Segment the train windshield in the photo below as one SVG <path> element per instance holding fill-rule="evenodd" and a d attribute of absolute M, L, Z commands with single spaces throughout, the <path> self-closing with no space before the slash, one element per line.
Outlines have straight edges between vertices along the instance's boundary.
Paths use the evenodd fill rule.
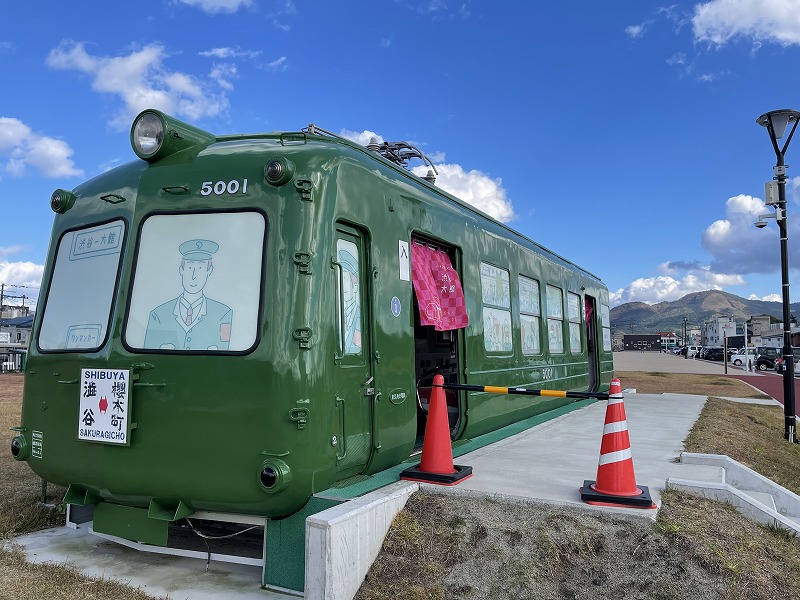
<path fill-rule="evenodd" d="M 68 232 L 63 235 L 59 244 L 38 340 L 39 348 L 44 351 L 78 350 L 82 351 L 99 349 L 106 338 L 119 268 L 125 225 L 123 221 L 117 220 L 105 224 Z"/>
<path fill-rule="evenodd" d="M 266 222 L 263 213 L 252 211 L 150 215 L 142 224 L 134 270 L 134 280 L 125 330 L 125 343 L 132 349 L 152 351 L 181 352 L 242 352 L 253 348 L 257 340 L 259 307 Z"/>

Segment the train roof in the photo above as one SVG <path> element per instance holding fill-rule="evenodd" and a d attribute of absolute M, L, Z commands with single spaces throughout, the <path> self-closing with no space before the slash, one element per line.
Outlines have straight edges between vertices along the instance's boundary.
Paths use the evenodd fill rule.
<path fill-rule="evenodd" d="M 311 141 L 328 145 L 333 144 L 346 147 L 373 161 L 378 161 L 389 167 L 395 172 L 454 204 L 490 223 L 500 233 L 514 238 L 520 243 L 540 252 L 548 258 L 576 270 L 602 283 L 598 276 L 586 270 L 468 203 L 434 185 L 436 169 L 432 162 L 417 148 L 406 142 L 380 142 L 374 139 L 366 146 L 330 132 L 312 123 L 299 131 L 275 131 L 267 133 L 216 135 L 182 122 L 156 110 L 148 109 L 137 115 L 131 129 L 131 142 L 136 155 L 149 162 L 155 162 L 169 155 L 191 147 L 203 148 L 202 153 L 213 153 L 215 145 L 233 142 L 253 142 L 271 140 L 286 146 L 304 145 Z M 408 168 L 408 160 L 418 159 L 431 168 L 427 176 L 419 177 Z"/>

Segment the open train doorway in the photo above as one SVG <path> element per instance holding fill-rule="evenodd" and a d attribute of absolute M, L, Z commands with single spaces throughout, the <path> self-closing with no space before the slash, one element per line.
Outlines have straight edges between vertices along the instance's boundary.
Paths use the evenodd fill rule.
<path fill-rule="evenodd" d="M 599 383 L 598 375 L 599 363 L 597 348 L 597 335 L 596 318 L 597 312 L 596 301 L 593 297 L 586 295 L 584 300 L 585 308 L 586 341 L 587 349 L 588 373 L 588 380 L 587 391 L 597 391 Z"/>
<path fill-rule="evenodd" d="M 420 308 L 419 295 L 417 291 L 418 275 L 413 273 L 413 269 L 420 269 L 423 261 L 415 258 L 412 262 L 412 274 L 414 278 L 415 292 L 413 299 L 414 316 L 415 370 L 415 380 L 417 392 L 417 440 L 415 446 L 421 447 L 424 436 L 433 379 L 436 374 L 441 374 L 444 378 L 445 383 L 459 383 L 459 377 L 463 340 L 463 328 L 459 328 L 441 331 L 432 325 L 422 323 L 427 320 L 423 315 L 430 315 L 432 309 L 430 305 Z M 462 393 L 454 390 L 445 390 L 449 426 L 451 438 L 455 437 L 461 426 L 462 418 Z M 411 244 L 412 258 L 416 250 L 418 256 L 426 249 L 445 253 L 452 269 L 457 269 L 459 264 L 456 249 L 440 243 L 414 237 Z"/>

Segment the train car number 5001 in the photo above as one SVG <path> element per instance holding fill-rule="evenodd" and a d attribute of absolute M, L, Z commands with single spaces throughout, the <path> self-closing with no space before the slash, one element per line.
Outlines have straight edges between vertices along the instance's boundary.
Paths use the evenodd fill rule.
<path fill-rule="evenodd" d="M 200 190 L 201 196 L 208 196 L 212 194 L 219 196 L 226 193 L 231 195 L 239 193 L 243 194 L 247 194 L 247 188 L 248 180 L 245 178 L 240 181 L 235 179 L 227 182 L 223 181 L 211 182 L 213 181 L 207 181 L 203 182 Z"/>

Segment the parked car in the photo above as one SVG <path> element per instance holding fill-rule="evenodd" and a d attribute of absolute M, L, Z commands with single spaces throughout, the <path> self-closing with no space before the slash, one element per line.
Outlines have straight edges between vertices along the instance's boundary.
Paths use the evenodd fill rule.
<path fill-rule="evenodd" d="M 761 371 L 774 370 L 776 369 L 776 361 L 779 357 L 772 358 L 765 356 L 758 355 L 755 365 L 757 370 Z"/>
<path fill-rule="evenodd" d="M 726 357 L 724 348 L 720 347 L 713 347 L 705 349 L 703 356 L 704 360 L 723 361 Z"/>
<path fill-rule="evenodd" d="M 702 347 L 700 346 L 694 346 L 690 345 L 686 347 L 686 354 L 689 358 L 693 358 L 699 352 Z"/>
<path fill-rule="evenodd" d="M 764 357 L 769 358 L 774 361 L 776 359 L 782 354 L 782 348 L 760 346 L 755 348 L 758 355 Z"/>
<path fill-rule="evenodd" d="M 747 348 L 746 350 L 742 349 L 731 357 L 729 362 L 736 366 L 740 366 L 744 365 L 746 361 L 752 364 L 754 364 L 757 357 L 757 353 L 755 348 Z"/>

